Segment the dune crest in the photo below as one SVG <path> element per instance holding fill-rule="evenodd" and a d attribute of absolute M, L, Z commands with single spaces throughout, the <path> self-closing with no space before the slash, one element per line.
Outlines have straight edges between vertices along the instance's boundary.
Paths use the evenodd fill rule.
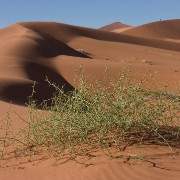
<path fill-rule="evenodd" d="M 116 22 L 109 24 L 98 29 L 101 29 L 99 30 L 109 31 L 113 31 L 117 29 L 121 29 L 125 28 L 132 27 L 132 26 L 127 25 L 120 22 Z"/>
<path fill-rule="evenodd" d="M 167 38 L 176 40 L 180 39 L 180 19 L 176 19 L 178 20 L 172 20 L 160 21 L 147 24 L 133 28 L 123 32 L 123 34 L 134 36 L 150 38 L 160 39 L 164 39 Z"/>

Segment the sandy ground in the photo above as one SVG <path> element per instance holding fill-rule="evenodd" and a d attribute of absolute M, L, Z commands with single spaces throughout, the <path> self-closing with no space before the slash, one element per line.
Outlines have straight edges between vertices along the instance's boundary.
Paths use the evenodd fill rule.
<path fill-rule="evenodd" d="M 157 88 L 168 82 L 167 91 L 177 92 L 177 86 L 180 82 L 180 20 L 172 20 L 168 21 L 162 21 L 148 24 L 137 27 L 118 27 L 111 32 L 73 26 L 64 24 L 47 22 L 18 23 L 0 30 L 0 119 L 2 120 L 8 116 L 7 111 L 12 120 L 14 129 L 16 132 L 25 125 L 17 114 L 20 114 L 22 118 L 27 118 L 28 109 L 25 104 L 32 92 L 32 87 L 35 80 L 37 82 L 35 98 L 40 101 L 51 97 L 54 92 L 45 81 L 46 75 L 52 81 L 60 86 L 65 85 L 66 91 L 74 90 L 74 70 L 82 66 L 86 74 L 91 74 L 95 78 L 100 78 L 107 66 L 111 77 L 116 77 L 122 70 L 125 66 L 130 65 L 132 74 L 138 73 L 141 77 L 147 72 L 154 74 L 156 73 L 155 83 Z M 152 162 L 134 160 L 130 163 L 123 159 L 113 160 L 103 156 L 93 159 L 94 165 L 86 167 L 74 162 L 69 162 L 65 164 L 52 167 L 50 160 L 44 160 L 40 162 L 29 163 L 14 165 L 3 162 L 0 169 L 0 179 L 6 180 L 13 179 L 98 179 L 178 179 L 180 176 L 180 159 L 178 154 L 174 154 L 166 147 L 156 146 L 140 148 L 141 153 L 146 154 Z M 136 148 L 132 148 L 130 152 L 136 151 Z"/>

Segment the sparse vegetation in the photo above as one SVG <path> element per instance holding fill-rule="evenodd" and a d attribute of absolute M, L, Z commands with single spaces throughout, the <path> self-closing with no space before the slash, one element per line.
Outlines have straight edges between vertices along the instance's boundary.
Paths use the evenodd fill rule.
<path fill-rule="evenodd" d="M 47 79 L 48 84 L 57 90 L 52 100 L 50 108 L 47 104 L 47 100 L 43 102 L 41 111 L 37 111 L 38 107 L 36 102 L 33 98 L 33 93 L 30 98 L 29 107 L 29 120 L 23 120 L 27 123 L 27 127 L 19 132 L 18 134 L 14 135 L 11 125 L 11 121 L 8 117 L 1 126 L 2 137 L 0 139 L 0 158 L 4 159 L 10 156 L 18 158 L 23 155 L 27 155 L 31 156 L 35 154 L 41 153 L 42 149 L 58 160 L 64 159 L 75 159 L 79 156 L 88 157 L 92 157 L 94 152 L 98 150 L 102 150 L 106 154 L 112 157 L 121 157 L 112 153 L 111 149 L 115 149 L 120 152 L 123 151 L 122 145 L 143 144 L 166 144 L 172 149 L 180 139 L 180 101 L 179 96 L 171 93 L 166 94 L 162 91 L 156 92 L 147 91 L 142 89 L 143 84 L 149 77 L 147 76 L 143 79 L 141 79 L 135 83 L 130 80 L 129 70 L 125 70 L 114 80 L 110 79 L 107 72 L 104 76 L 104 81 L 97 80 L 92 83 L 88 83 L 88 79 L 85 79 L 82 72 L 78 74 L 79 81 L 77 90 L 67 93 L 64 92 L 63 87 L 58 87 Z"/>

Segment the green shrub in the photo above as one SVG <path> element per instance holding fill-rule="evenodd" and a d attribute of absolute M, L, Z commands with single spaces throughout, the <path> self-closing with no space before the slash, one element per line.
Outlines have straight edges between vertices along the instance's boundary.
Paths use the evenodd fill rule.
<path fill-rule="evenodd" d="M 92 156 L 96 150 L 101 150 L 112 157 L 115 156 L 109 149 L 117 149 L 119 152 L 123 150 L 121 145 L 144 144 L 165 144 L 172 148 L 180 139 L 179 135 L 180 131 L 180 120 L 179 115 L 180 105 L 179 96 L 172 98 L 162 91 L 156 92 L 151 92 L 143 89 L 142 87 L 144 80 L 140 80 L 135 83 L 130 80 L 129 71 L 125 71 L 120 74 L 116 80 L 111 80 L 107 74 L 104 80 L 97 80 L 92 83 L 88 83 L 88 79 L 85 79 L 83 73 L 78 74 L 79 80 L 77 88 L 74 92 L 64 93 L 63 87 L 59 87 L 47 80 L 48 83 L 55 88 L 57 92 L 51 100 L 51 107 L 47 106 L 46 100 L 44 102 L 42 111 L 37 110 L 36 102 L 32 97 L 29 104 L 30 112 L 30 120 L 27 124 L 26 129 L 22 130 L 16 137 L 8 138 L 8 132 L 3 140 L 2 137 L 0 143 L 7 147 L 13 144 L 14 149 L 18 149 L 17 153 L 22 151 L 28 154 L 33 150 L 39 152 L 38 148 L 46 149 L 48 153 L 58 159 L 65 158 L 74 159 L 78 156 Z M 1 155 L 4 156 L 4 148 Z"/>

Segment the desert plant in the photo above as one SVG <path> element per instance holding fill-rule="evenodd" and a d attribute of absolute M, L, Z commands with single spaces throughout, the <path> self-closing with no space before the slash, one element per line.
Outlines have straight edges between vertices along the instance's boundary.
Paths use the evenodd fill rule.
<path fill-rule="evenodd" d="M 10 146 L 14 145 L 17 151 L 16 155 L 25 152 L 25 154 L 32 153 L 32 151 L 38 152 L 42 148 L 59 160 L 64 158 L 69 159 L 74 159 L 78 156 L 93 156 L 93 152 L 97 150 L 101 150 L 111 157 L 118 157 L 112 153 L 110 149 L 116 149 L 122 151 L 121 144 L 126 145 L 142 143 L 147 144 L 151 142 L 159 144 L 159 143 L 168 145 L 170 148 L 179 141 L 180 126 L 179 109 L 180 111 L 179 95 L 173 95 L 173 98 L 162 91 L 156 92 L 147 91 L 142 88 L 143 82 L 150 77 L 138 80 L 135 84 L 130 77 L 129 70 L 125 70 L 119 75 L 117 79 L 112 80 L 105 72 L 105 80 L 94 80 L 93 83 L 88 83 L 88 79 L 84 77 L 84 73 L 79 73 L 77 87 L 73 92 L 65 93 L 62 87 L 57 86 L 47 79 L 48 84 L 56 89 L 56 93 L 51 100 L 51 107 L 47 106 L 46 101 L 42 104 L 43 110 L 37 111 L 36 101 L 31 97 L 29 104 L 30 114 L 30 119 L 27 123 L 27 127 L 16 136 L 9 138 L 6 132 L 5 138 L 11 140 Z M 0 143 L 3 144 L 5 140 L 1 139 Z M 4 130 L 8 131 L 7 126 Z M 1 156 L 4 156 L 4 150 Z"/>

